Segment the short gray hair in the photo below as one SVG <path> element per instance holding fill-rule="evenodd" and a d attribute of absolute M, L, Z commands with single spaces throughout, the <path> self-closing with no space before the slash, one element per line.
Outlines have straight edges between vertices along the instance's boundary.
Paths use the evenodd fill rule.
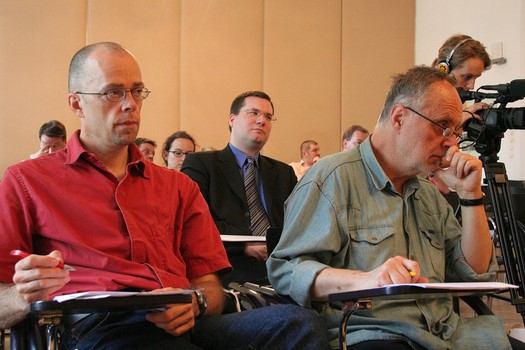
<path fill-rule="evenodd" d="M 427 101 L 425 99 L 429 91 L 432 84 L 439 81 L 448 81 L 452 86 L 456 86 L 456 80 L 452 76 L 432 67 L 422 65 L 413 67 L 404 74 L 400 74 L 394 77 L 390 90 L 386 98 L 383 110 L 379 119 L 380 123 L 388 119 L 391 110 L 394 105 L 398 103 L 409 106 L 416 109 L 420 109 Z"/>

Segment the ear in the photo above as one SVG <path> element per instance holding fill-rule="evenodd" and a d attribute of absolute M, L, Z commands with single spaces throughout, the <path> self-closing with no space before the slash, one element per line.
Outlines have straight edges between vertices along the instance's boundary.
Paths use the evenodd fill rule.
<path fill-rule="evenodd" d="M 77 94 L 70 93 L 68 96 L 68 102 L 69 106 L 76 116 L 80 118 L 84 118 L 83 108 L 82 106 L 82 102 L 80 98 Z"/>
<path fill-rule="evenodd" d="M 234 121 L 236 116 L 234 114 L 230 114 L 229 117 L 228 124 L 231 129 L 233 127 L 233 123 Z"/>
<path fill-rule="evenodd" d="M 163 150 L 162 153 L 162 158 L 165 159 L 163 160 L 167 162 L 168 154 L 169 153 L 165 150 Z"/>
<path fill-rule="evenodd" d="M 399 132 L 402 126 L 405 122 L 406 110 L 402 105 L 398 103 L 393 106 L 391 110 L 390 117 L 390 123 L 393 128 Z"/>

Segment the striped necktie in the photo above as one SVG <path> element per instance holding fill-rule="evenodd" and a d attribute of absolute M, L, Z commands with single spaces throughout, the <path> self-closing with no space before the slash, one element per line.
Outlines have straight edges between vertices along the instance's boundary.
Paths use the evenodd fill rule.
<path fill-rule="evenodd" d="M 267 228 L 270 227 L 269 221 L 260 199 L 256 185 L 255 170 L 254 158 L 250 157 L 247 157 L 245 164 L 244 182 L 248 206 L 249 207 L 252 235 L 257 236 L 265 236 Z"/>

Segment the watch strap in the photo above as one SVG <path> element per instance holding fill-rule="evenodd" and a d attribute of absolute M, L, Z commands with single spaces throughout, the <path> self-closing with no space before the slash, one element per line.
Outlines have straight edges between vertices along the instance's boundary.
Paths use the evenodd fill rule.
<path fill-rule="evenodd" d="M 485 196 L 480 197 L 482 198 L 470 199 L 460 199 L 460 205 L 463 206 L 467 207 L 472 206 L 477 206 L 484 205 L 485 200 Z"/>
<path fill-rule="evenodd" d="M 194 290 L 193 293 L 195 294 L 196 298 L 199 308 L 199 314 L 197 318 L 199 318 L 203 317 L 207 309 L 207 303 L 206 296 L 199 290 Z"/>

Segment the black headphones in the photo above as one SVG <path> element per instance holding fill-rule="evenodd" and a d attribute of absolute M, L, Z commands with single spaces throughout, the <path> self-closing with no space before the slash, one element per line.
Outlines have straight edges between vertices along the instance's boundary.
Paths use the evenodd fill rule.
<path fill-rule="evenodd" d="M 448 74 L 452 69 L 450 65 L 450 61 L 452 58 L 455 51 L 462 45 L 466 42 L 475 40 L 471 38 L 466 38 L 459 42 L 450 52 L 447 56 L 445 60 L 440 61 L 437 65 L 436 68 L 445 73 Z"/>

